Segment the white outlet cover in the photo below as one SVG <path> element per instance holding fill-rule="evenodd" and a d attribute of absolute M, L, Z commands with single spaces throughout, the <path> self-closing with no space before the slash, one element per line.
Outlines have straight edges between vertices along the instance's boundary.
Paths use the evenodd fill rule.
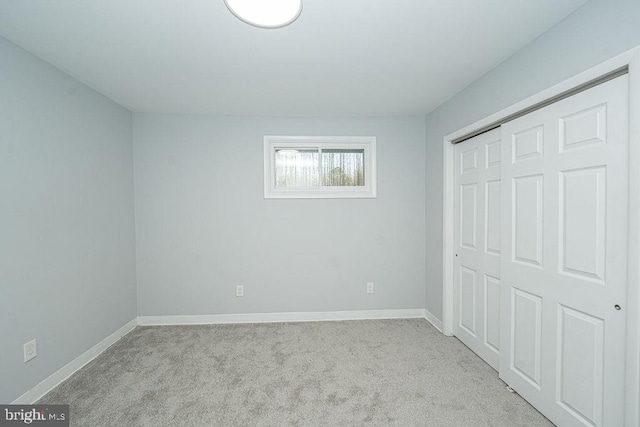
<path fill-rule="evenodd" d="M 34 339 L 24 344 L 24 362 L 27 362 L 37 356 L 37 344 L 36 339 Z"/>
<path fill-rule="evenodd" d="M 243 285 L 240 285 L 236 286 L 236 296 L 239 297 L 243 297 L 244 295 L 244 287 Z"/>
<path fill-rule="evenodd" d="M 374 293 L 374 284 L 373 282 L 369 282 L 367 283 L 366 292 L 369 293 Z"/>

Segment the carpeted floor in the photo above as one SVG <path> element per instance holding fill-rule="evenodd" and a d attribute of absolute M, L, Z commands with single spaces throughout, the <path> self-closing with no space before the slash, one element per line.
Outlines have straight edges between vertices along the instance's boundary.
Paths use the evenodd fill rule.
<path fill-rule="evenodd" d="M 333 322 L 188 326 L 138 327 L 38 402 L 71 404 L 71 424 L 86 426 L 342 426 L 369 425 L 425 426 L 546 426 L 553 425 L 517 394 L 509 393 L 494 371 L 456 339 L 443 336 L 424 319 Z"/>

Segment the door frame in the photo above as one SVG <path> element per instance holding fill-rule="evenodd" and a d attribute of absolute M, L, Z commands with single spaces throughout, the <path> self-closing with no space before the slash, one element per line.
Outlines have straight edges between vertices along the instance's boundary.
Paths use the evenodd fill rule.
<path fill-rule="evenodd" d="M 627 321 L 626 346 L 625 421 L 626 426 L 635 426 L 640 424 L 640 45 L 579 74 L 474 123 L 445 136 L 443 143 L 443 271 L 442 332 L 448 336 L 453 336 L 453 301 L 454 287 L 453 283 L 454 247 L 453 234 L 454 212 L 454 146 L 453 141 L 491 124 L 563 93 L 626 66 L 629 68 L 629 197 L 627 301 L 626 315 Z"/>

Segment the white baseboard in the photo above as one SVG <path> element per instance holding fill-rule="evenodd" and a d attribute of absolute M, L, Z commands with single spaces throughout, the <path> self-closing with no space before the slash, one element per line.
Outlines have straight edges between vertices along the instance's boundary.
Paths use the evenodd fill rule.
<path fill-rule="evenodd" d="M 440 320 L 434 315 L 429 311 L 425 309 L 424 312 L 424 318 L 428 321 L 437 329 L 441 332 L 443 333 L 443 324 L 441 320 Z"/>
<path fill-rule="evenodd" d="M 124 336 L 133 330 L 137 325 L 137 317 L 129 322 L 78 357 L 73 360 L 12 402 L 12 404 L 24 404 L 29 405 L 34 403 L 42 397 L 92 360 Z"/>
<path fill-rule="evenodd" d="M 196 315 L 138 316 L 138 325 L 145 326 L 170 325 L 226 324 L 241 323 L 264 323 L 287 322 L 331 321 L 350 320 L 391 319 L 424 318 L 424 309 L 400 309 L 398 310 L 370 310 L 348 311 L 318 312 L 296 312 L 274 313 L 236 314 Z"/>

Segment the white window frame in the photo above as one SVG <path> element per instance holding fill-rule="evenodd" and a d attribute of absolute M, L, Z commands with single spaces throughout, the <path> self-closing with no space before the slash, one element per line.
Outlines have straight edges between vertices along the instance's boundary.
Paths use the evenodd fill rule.
<path fill-rule="evenodd" d="M 366 136 L 270 136 L 264 136 L 264 198 L 373 198 L 377 197 L 376 168 L 376 137 Z M 329 186 L 309 187 L 286 187 L 277 188 L 275 181 L 275 154 L 277 149 L 364 149 L 364 175 L 365 186 Z M 320 174 L 322 169 L 320 162 Z"/>

